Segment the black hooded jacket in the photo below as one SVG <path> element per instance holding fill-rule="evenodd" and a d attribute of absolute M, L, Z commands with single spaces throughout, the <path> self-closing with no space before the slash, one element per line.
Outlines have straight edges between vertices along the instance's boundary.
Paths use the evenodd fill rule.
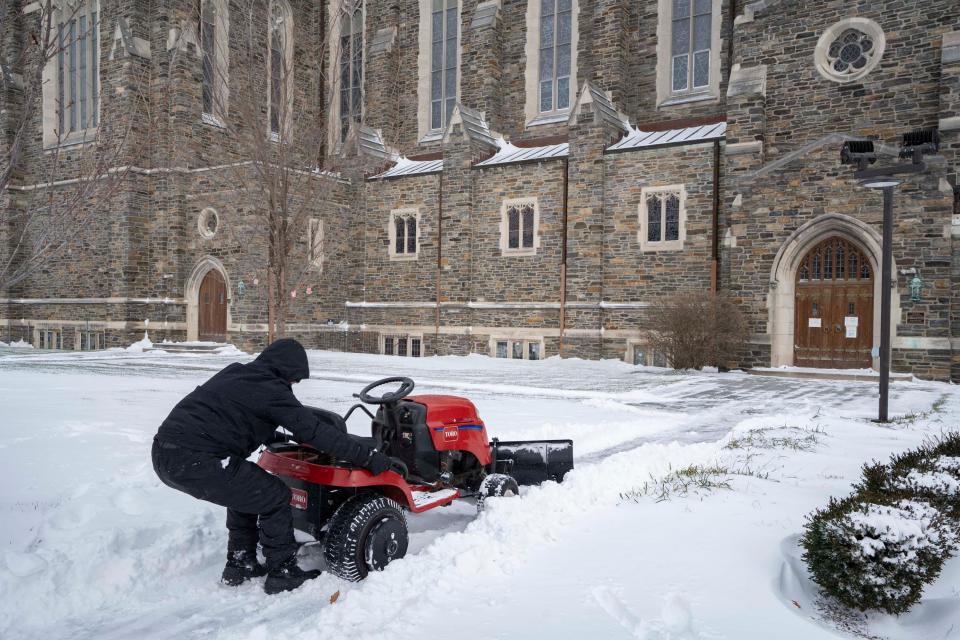
<path fill-rule="evenodd" d="M 294 339 L 280 339 L 268 346 L 251 364 L 234 363 L 226 367 L 179 402 L 160 426 L 157 436 L 160 440 L 192 450 L 224 457 L 231 455 L 246 458 L 261 445 L 270 441 L 277 427 L 282 426 L 291 432 L 295 440 L 359 465 L 367 459 L 371 450 L 333 425 L 321 420 L 297 400 L 291 389 L 291 382 L 309 378 L 308 360 L 303 346 Z"/>

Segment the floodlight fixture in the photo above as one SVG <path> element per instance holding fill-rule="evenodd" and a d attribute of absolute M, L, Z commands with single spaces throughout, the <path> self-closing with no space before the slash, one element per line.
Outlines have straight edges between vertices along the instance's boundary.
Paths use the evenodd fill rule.
<path fill-rule="evenodd" d="M 940 143 L 940 137 L 938 127 L 919 129 L 903 134 L 899 157 L 903 159 L 912 158 L 914 163 L 920 163 L 923 155 L 928 155 L 936 153 L 939 149 Z"/>
<path fill-rule="evenodd" d="M 873 140 L 847 140 L 843 145 L 841 152 L 841 164 L 855 164 L 861 170 L 866 169 L 868 165 L 874 164 L 877 160 L 877 156 Z"/>

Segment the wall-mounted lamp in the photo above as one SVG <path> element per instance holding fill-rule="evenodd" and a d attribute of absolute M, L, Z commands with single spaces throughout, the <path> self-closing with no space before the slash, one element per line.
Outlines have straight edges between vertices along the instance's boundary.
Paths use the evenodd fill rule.
<path fill-rule="evenodd" d="M 917 273 L 909 282 L 910 296 L 911 302 L 921 302 L 921 293 L 923 286 L 923 281 Z"/>

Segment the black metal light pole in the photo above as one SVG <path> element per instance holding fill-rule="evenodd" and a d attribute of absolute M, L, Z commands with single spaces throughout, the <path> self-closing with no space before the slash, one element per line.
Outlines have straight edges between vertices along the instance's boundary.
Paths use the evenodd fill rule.
<path fill-rule="evenodd" d="M 880 374 L 879 389 L 879 403 L 878 422 L 885 423 L 889 421 L 888 414 L 888 402 L 891 340 L 891 329 L 892 246 L 893 212 L 893 198 L 895 186 L 891 185 L 882 187 L 884 204 L 883 215 L 881 302 L 881 321 L 879 363 Z"/>
<path fill-rule="evenodd" d="M 915 131 L 904 135 L 899 156 L 903 159 L 910 158 L 911 162 L 885 167 L 869 167 L 877 158 L 872 140 L 856 140 L 845 143 L 841 153 L 841 163 L 846 164 L 856 164 L 858 168 L 854 175 L 864 187 L 883 190 L 883 225 L 881 271 L 881 304 L 879 364 L 879 406 L 877 422 L 884 423 L 889 422 L 888 406 L 891 352 L 892 258 L 893 210 L 894 190 L 901 180 L 894 176 L 919 173 L 927 169 L 922 159 L 923 155 L 934 153 L 939 149 L 939 132 L 935 129 Z"/>

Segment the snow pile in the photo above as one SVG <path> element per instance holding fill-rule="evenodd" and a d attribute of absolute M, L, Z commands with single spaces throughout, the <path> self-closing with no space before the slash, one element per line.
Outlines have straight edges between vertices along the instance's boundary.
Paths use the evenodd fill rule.
<path fill-rule="evenodd" d="M 146 350 L 153 348 L 154 344 L 150 340 L 146 331 L 142 339 L 129 345 L 125 350 L 130 353 L 142 353 Z"/>
<path fill-rule="evenodd" d="M 0 347 L 14 348 L 23 349 L 34 349 L 33 345 L 25 341 L 21 338 L 15 342 L 7 343 L 0 341 Z"/>
<path fill-rule="evenodd" d="M 214 353 L 218 355 L 225 356 L 242 356 L 247 354 L 232 344 L 227 345 L 214 349 Z"/>

